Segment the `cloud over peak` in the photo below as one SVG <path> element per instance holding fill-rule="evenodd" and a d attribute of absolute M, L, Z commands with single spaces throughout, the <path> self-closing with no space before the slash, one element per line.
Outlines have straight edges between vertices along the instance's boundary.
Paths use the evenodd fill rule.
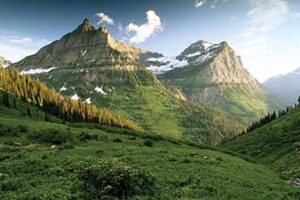
<path fill-rule="evenodd" d="M 96 13 L 95 16 L 97 16 L 99 18 L 99 22 L 98 20 L 97 25 L 105 23 L 106 24 L 110 25 L 114 25 L 114 20 L 110 17 L 102 12 L 100 13 Z"/>
<path fill-rule="evenodd" d="M 195 7 L 198 8 L 203 6 L 206 2 L 206 0 L 196 0 L 195 3 Z"/>
<path fill-rule="evenodd" d="M 11 43 L 19 44 L 23 44 L 30 43 L 33 41 L 31 38 L 27 37 L 13 36 L 11 36 L 8 41 Z"/>
<path fill-rule="evenodd" d="M 132 43 L 141 43 L 143 42 L 153 34 L 156 32 L 164 30 L 163 29 L 163 25 L 159 16 L 152 10 L 150 10 L 146 12 L 147 20 L 144 24 L 139 25 L 132 23 L 129 24 L 126 28 L 127 31 L 133 33 L 133 36 L 128 40 Z"/>

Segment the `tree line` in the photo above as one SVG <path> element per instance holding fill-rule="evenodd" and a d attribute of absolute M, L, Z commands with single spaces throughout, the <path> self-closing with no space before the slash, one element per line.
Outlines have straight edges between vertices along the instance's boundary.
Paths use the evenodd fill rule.
<path fill-rule="evenodd" d="M 286 109 L 278 111 L 279 112 L 273 111 L 273 113 L 269 113 L 265 116 L 261 118 L 260 119 L 260 120 L 253 123 L 245 130 L 244 130 L 242 134 L 249 133 L 247 132 L 252 132 L 252 131 L 265 125 L 285 115 L 286 115 L 295 108 L 300 104 L 300 96 L 298 99 L 298 105 L 296 103 L 294 107 L 292 106 L 288 106 Z"/>
<path fill-rule="evenodd" d="M 63 96 L 57 92 L 53 88 L 49 88 L 43 83 L 37 79 L 26 75 L 20 75 L 18 70 L 14 68 L 10 68 L 6 69 L 0 67 L 0 88 L 1 88 L 14 95 L 24 101 L 32 104 L 37 106 L 42 109 L 45 113 L 50 114 L 66 121 L 73 122 L 85 122 L 98 123 L 104 125 L 127 128 L 137 130 L 141 129 L 133 122 L 129 120 L 121 118 L 117 115 L 113 114 L 108 110 L 103 108 L 97 108 L 96 106 L 87 104 L 82 102 L 73 100 L 69 97 Z M 8 96 L 4 95 L 3 99 L 4 103 L 10 106 L 9 103 Z"/>

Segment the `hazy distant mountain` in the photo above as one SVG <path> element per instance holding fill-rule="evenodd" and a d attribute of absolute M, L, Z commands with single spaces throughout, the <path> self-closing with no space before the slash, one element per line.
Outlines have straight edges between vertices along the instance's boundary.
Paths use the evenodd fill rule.
<path fill-rule="evenodd" d="M 298 98 L 300 95 L 300 66 L 299 68 L 292 72 L 285 75 L 280 75 L 273 77 L 270 78 L 262 84 L 266 87 L 266 88 L 276 96 L 279 100 L 283 102 L 286 106 L 295 104 L 297 102 Z"/>
<path fill-rule="evenodd" d="M 208 105 L 220 108 L 234 115 L 251 120 L 259 117 L 269 111 L 280 107 L 272 99 L 263 88 L 250 74 L 243 66 L 241 59 L 229 45 L 225 41 L 218 44 L 212 44 L 202 40 L 192 44 L 188 47 L 179 55 L 175 58 L 168 58 L 161 56 L 152 57 L 147 59 L 148 63 L 145 63 L 149 70 L 153 71 L 165 84 L 173 86 L 180 89 L 186 98 L 195 103 Z"/>
<path fill-rule="evenodd" d="M 239 133 L 244 124 L 239 121 L 234 120 L 230 117 L 222 112 L 205 107 L 192 104 L 186 101 L 180 91 L 175 89 L 171 92 L 157 79 L 155 75 L 140 63 L 145 62 L 151 57 L 159 57 L 163 55 L 124 44 L 115 40 L 103 26 L 97 29 L 86 19 L 75 30 L 65 35 L 59 40 L 55 41 L 39 50 L 35 55 L 29 56 L 15 64 L 22 74 L 31 74 L 39 78 L 65 95 L 69 95 L 76 100 L 81 100 L 87 103 L 92 103 L 98 106 L 106 107 L 122 116 L 133 120 L 146 130 L 178 138 L 187 137 L 210 144 L 217 144 L 225 137 L 231 137 Z"/>
<path fill-rule="evenodd" d="M 7 60 L 3 57 L 0 56 L 0 66 L 3 66 L 4 68 L 7 67 L 12 64 L 11 61 Z"/>

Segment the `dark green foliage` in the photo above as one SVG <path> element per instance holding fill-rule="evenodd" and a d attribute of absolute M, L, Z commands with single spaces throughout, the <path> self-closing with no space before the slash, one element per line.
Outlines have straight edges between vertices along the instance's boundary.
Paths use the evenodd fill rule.
<path fill-rule="evenodd" d="M 145 141 L 143 142 L 145 146 L 152 147 L 154 144 L 153 140 L 149 139 L 145 139 L 147 140 L 143 140 Z"/>
<path fill-rule="evenodd" d="M 31 110 L 30 108 L 27 108 L 27 116 L 31 118 L 32 117 Z"/>
<path fill-rule="evenodd" d="M 10 136 L 17 136 L 19 134 L 20 130 L 18 127 L 15 127 L 10 125 L 6 125 L 0 124 L 0 136 L 5 136 L 3 135 Z"/>
<path fill-rule="evenodd" d="M 45 129 L 45 130 L 37 132 L 33 132 L 28 135 L 29 139 L 31 139 L 41 143 L 57 145 L 61 145 L 71 141 L 73 140 L 73 138 L 71 134 L 61 130 L 53 129 Z"/>
<path fill-rule="evenodd" d="M 278 116 L 274 110 L 272 114 L 268 113 L 269 114 L 263 117 L 258 121 L 253 123 L 247 128 L 246 132 L 244 131 L 241 133 L 244 134 L 253 131 L 258 128 L 263 126 L 275 120 L 279 117 L 286 115 L 295 108 L 298 106 L 296 104 L 295 107 L 289 106 L 284 110 L 278 111 Z M 299 98 L 300 100 L 300 97 Z"/>
<path fill-rule="evenodd" d="M 83 192 L 83 198 L 86 199 L 104 200 L 105 199 L 126 199 L 132 197 L 142 196 L 146 195 L 150 195 L 154 193 L 156 186 L 156 181 L 154 177 L 144 170 L 137 168 L 133 168 L 123 163 L 118 162 L 114 161 L 101 161 L 99 163 L 84 167 L 79 170 L 77 174 L 78 176 L 79 188 L 77 188 Z"/>
<path fill-rule="evenodd" d="M 4 107 L 5 105 L 8 109 L 10 106 L 9 97 L 7 92 L 5 91 L 2 97 L 4 99 L 2 100 Z"/>
<path fill-rule="evenodd" d="M 137 138 L 133 136 L 131 136 L 130 135 L 129 140 L 136 140 Z"/>
<path fill-rule="evenodd" d="M 16 98 L 13 98 L 13 108 L 16 109 L 17 109 L 17 103 Z"/>
<path fill-rule="evenodd" d="M 98 135 L 95 134 L 93 135 L 86 132 L 82 132 L 78 137 L 79 140 L 84 141 L 93 140 L 97 140 L 98 139 Z"/>
<path fill-rule="evenodd" d="M 24 133 L 28 132 L 28 128 L 30 128 L 26 125 L 19 125 L 18 127 L 20 130 L 20 132 Z"/>
<path fill-rule="evenodd" d="M 115 138 L 114 137 L 113 142 L 118 143 L 122 143 L 122 140 L 119 138 Z"/>
<path fill-rule="evenodd" d="M 99 109 L 94 106 L 83 103 L 78 101 L 74 101 L 67 97 L 62 96 L 53 89 L 48 88 L 45 84 L 34 78 L 28 76 L 24 76 L 20 75 L 16 69 L 12 68 L 6 69 L 0 68 L 0 88 L 4 88 L 5 92 L 3 96 L 3 103 L 6 107 L 10 107 L 10 104 L 7 91 L 13 94 L 24 101 L 36 105 L 42 109 L 47 113 L 67 121 L 74 122 L 89 122 L 132 129 L 137 130 L 141 130 L 136 124 L 129 120 L 125 120 L 118 116 L 113 114 L 109 111 L 105 109 Z M 33 113 L 31 111 L 29 107 L 27 110 L 27 114 L 29 117 L 33 117 Z M 45 116 L 45 120 L 49 122 L 48 116 Z"/>

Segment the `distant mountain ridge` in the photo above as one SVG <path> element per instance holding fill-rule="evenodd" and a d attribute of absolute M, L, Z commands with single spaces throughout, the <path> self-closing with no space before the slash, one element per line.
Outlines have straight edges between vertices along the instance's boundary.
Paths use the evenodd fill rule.
<path fill-rule="evenodd" d="M 0 66 L 3 66 L 4 68 L 7 67 L 12 64 L 12 62 L 8 60 L 7 61 L 4 57 L 0 56 Z"/>
<path fill-rule="evenodd" d="M 269 91 L 281 101 L 282 101 L 285 106 L 289 106 L 294 104 L 297 102 L 298 98 L 300 95 L 300 67 L 295 70 L 294 71 L 284 75 L 280 75 L 272 77 L 265 81 L 263 84 Z"/>
<path fill-rule="evenodd" d="M 241 59 L 229 45 L 226 41 L 218 44 L 214 44 L 201 40 L 192 44 L 175 58 L 167 58 L 157 54 L 156 57 L 147 58 L 145 64 L 149 70 L 156 74 L 161 81 L 167 85 L 179 88 L 187 99 L 195 103 L 208 105 L 220 108 L 236 116 L 239 116 L 251 121 L 256 119 L 270 111 L 281 107 L 265 90 L 262 85 L 257 82 L 243 66 Z"/>

